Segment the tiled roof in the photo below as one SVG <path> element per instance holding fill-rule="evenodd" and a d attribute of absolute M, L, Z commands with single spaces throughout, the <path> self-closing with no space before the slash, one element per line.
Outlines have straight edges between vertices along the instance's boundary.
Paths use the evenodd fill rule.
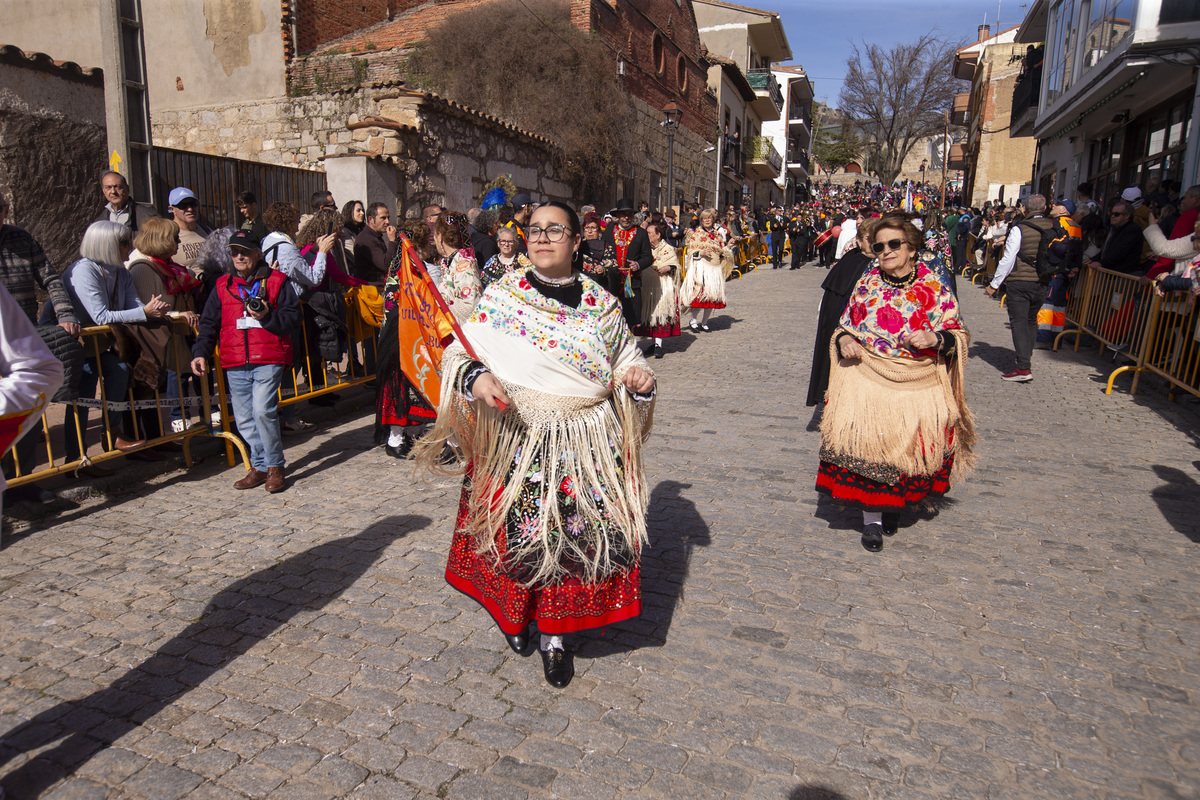
<path fill-rule="evenodd" d="M 103 86 L 103 71 L 99 68 L 85 68 L 72 61 L 54 60 L 47 54 L 38 52 L 28 53 L 15 46 L 9 45 L 0 45 L 0 62 L 51 73 L 70 80 Z"/>
<path fill-rule="evenodd" d="M 380 23 L 324 45 L 314 53 L 318 54 L 332 51 L 352 53 L 410 47 L 426 38 L 429 31 L 436 27 L 453 14 L 489 3 L 496 0 L 433 0 L 401 14 L 391 21 Z"/>
<path fill-rule="evenodd" d="M 444 111 L 453 115 L 471 117 L 488 122 L 494 127 L 507 132 L 511 132 L 543 146 L 548 148 L 557 149 L 556 142 L 544 136 L 526 131 L 513 124 L 500 118 L 477 110 L 470 107 L 443 97 L 435 93 L 401 89 L 400 93 L 414 97 L 421 97 L 427 102 L 439 107 Z"/>

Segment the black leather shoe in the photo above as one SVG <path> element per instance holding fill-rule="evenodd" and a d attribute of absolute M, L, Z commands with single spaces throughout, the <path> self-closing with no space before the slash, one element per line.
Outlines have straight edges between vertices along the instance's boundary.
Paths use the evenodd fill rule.
<path fill-rule="evenodd" d="M 414 441 L 410 436 L 405 436 L 401 443 L 398 447 L 394 447 L 389 444 L 385 445 L 385 449 L 388 455 L 397 459 L 406 459 L 409 455 L 414 445 Z"/>
<path fill-rule="evenodd" d="M 867 550 L 873 552 L 877 552 L 882 549 L 883 535 L 883 528 L 881 524 L 874 523 L 869 525 L 865 526 L 861 539 L 862 546 Z"/>
<path fill-rule="evenodd" d="M 533 648 L 531 647 L 532 639 L 528 628 L 517 634 L 504 634 L 506 640 L 511 650 L 522 657 L 526 657 L 532 654 Z"/>
<path fill-rule="evenodd" d="M 653 352 L 654 358 L 658 359 L 662 359 L 664 355 L 663 345 L 654 345 Z"/>
<path fill-rule="evenodd" d="M 883 512 L 882 519 L 882 527 L 884 536 L 892 536 L 897 533 L 899 525 L 899 514 L 896 512 Z"/>
<path fill-rule="evenodd" d="M 565 688 L 570 682 L 574 675 L 573 660 L 573 655 L 565 650 L 555 648 L 548 650 L 541 650 L 545 678 L 550 685 L 556 688 Z"/>

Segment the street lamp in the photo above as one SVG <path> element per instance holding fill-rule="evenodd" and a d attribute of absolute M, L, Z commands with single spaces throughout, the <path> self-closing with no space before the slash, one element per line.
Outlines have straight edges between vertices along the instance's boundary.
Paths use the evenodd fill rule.
<path fill-rule="evenodd" d="M 661 124 L 666 129 L 668 140 L 667 200 L 665 207 L 673 207 L 673 151 L 675 131 L 679 127 L 682 111 L 672 102 L 668 102 L 663 109 L 664 118 Z"/>

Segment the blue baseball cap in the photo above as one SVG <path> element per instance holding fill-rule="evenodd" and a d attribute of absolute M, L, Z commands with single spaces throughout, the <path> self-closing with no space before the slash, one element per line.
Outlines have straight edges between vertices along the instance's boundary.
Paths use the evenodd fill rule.
<path fill-rule="evenodd" d="M 198 200 L 194 194 L 190 189 L 183 187 L 177 187 L 169 192 L 169 206 L 178 207 L 179 203 L 187 199 Z"/>

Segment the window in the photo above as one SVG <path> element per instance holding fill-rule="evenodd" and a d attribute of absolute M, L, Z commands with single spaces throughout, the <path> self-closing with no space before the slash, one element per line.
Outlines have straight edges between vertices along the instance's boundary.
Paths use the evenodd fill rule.
<path fill-rule="evenodd" d="M 1086 70 L 1094 66 L 1128 35 L 1132 26 L 1133 0 L 1093 0 L 1083 9 L 1089 13 L 1085 16 L 1081 13 L 1079 21 L 1084 28 L 1082 32 L 1083 39 L 1082 68 Z M 1167 0 L 1163 5 L 1164 11 L 1171 2 Z"/>
<path fill-rule="evenodd" d="M 1050 10 L 1046 56 L 1048 68 L 1046 72 L 1044 98 L 1047 107 L 1070 88 L 1074 63 L 1074 44 L 1076 32 L 1075 16 L 1076 0 L 1061 0 Z"/>
<path fill-rule="evenodd" d="M 656 32 L 653 37 L 652 46 L 653 63 L 657 72 L 660 76 L 664 73 L 665 65 L 665 57 L 663 40 L 660 34 Z"/>
<path fill-rule="evenodd" d="M 1184 143 L 1189 135 L 1191 117 L 1192 98 L 1187 97 L 1135 121 L 1130 127 L 1136 128 L 1135 147 L 1130 156 L 1128 179 L 1122 184 L 1145 186 L 1151 178 L 1180 180 L 1184 149 Z"/>
<path fill-rule="evenodd" d="M 676 66 L 677 72 L 677 79 L 679 90 L 681 94 L 686 94 L 688 87 L 688 65 L 685 56 L 681 53 L 678 57 Z"/>
<path fill-rule="evenodd" d="M 1168 24 L 1181 22 L 1200 21 L 1200 0 L 1163 0 L 1160 9 L 1159 24 Z"/>

